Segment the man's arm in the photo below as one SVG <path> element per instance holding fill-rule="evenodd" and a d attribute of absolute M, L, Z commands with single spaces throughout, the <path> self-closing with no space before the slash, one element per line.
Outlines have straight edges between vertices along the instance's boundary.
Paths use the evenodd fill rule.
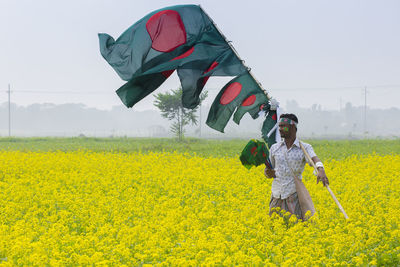
<path fill-rule="evenodd" d="M 317 156 L 313 156 L 312 159 L 314 163 L 315 164 L 316 164 L 318 172 L 317 173 L 317 185 L 321 180 L 324 186 L 329 185 L 329 181 L 327 177 L 322 163 L 318 157 Z M 319 162 L 318 164 L 316 163 Z"/>
<path fill-rule="evenodd" d="M 276 177 L 275 170 L 273 169 L 275 166 L 275 162 L 274 151 L 273 147 L 271 147 L 270 152 L 269 159 L 272 165 L 270 169 L 266 164 L 266 167 L 264 173 L 267 178 L 274 178 Z"/>

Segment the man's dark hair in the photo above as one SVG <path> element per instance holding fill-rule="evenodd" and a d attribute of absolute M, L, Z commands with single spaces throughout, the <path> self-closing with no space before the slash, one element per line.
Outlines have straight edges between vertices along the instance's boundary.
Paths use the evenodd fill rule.
<path fill-rule="evenodd" d="M 289 113 L 291 114 L 282 114 L 281 113 L 280 118 L 287 118 L 296 122 L 297 123 L 298 123 L 298 119 L 296 115 Z"/>

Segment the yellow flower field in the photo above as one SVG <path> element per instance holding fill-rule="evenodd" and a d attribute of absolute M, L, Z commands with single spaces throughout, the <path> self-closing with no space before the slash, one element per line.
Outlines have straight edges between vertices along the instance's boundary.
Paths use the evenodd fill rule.
<path fill-rule="evenodd" d="M 306 167 L 304 179 L 314 201 L 318 213 L 310 221 L 296 224 L 294 218 L 268 217 L 271 180 L 264 177 L 262 167 L 246 170 L 236 158 L 206 158 L 175 153 L 154 153 L 146 154 L 104 153 L 85 151 L 61 152 L 33 152 L 1 151 L 0 159 L 0 265 L 48 265 L 55 266 L 96 264 L 125 266 L 152 264 L 162 265 L 228 265 L 241 264 L 298 266 L 317 265 L 335 266 L 354 265 L 400 265 L 400 155 L 381 156 L 375 155 L 350 157 L 339 161 L 331 160 L 324 163 L 333 190 L 350 218 L 346 221 L 326 189 L 316 182 L 310 167 Z"/>

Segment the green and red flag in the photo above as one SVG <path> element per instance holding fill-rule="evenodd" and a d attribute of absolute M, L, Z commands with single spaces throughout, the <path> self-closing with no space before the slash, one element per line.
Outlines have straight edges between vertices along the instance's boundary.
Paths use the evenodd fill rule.
<path fill-rule="evenodd" d="M 176 70 L 181 82 L 183 91 L 182 100 L 183 106 L 187 108 L 195 108 L 199 103 L 199 95 L 210 76 L 236 76 L 247 70 L 225 39 L 220 33 L 212 21 L 198 5 L 178 5 L 157 10 L 149 14 L 131 26 L 116 40 L 107 34 L 99 34 L 100 50 L 103 57 L 114 69 L 123 80 L 128 82 L 117 90 L 118 95 L 127 107 L 131 107 L 156 89 Z"/>
<path fill-rule="evenodd" d="M 238 124 L 245 113 L 249 113 L 253 119 L 258 117 L 261 110 L 266 111 L 268 115 L 262 129 L 264 138 L 270 146 L 275 135 L 268 135 L 270 131 L 269 127 L 273 127 L 273 117 L 270 111 L 270 100 L 266 93 L 255 80 L 234 50 L 200 6 L 194 5 L 178 5 L 157 10 L 145 16 L 130 27 L 116 40 L 108 34 L 99 33 L 100 51 L 105 60 L 111 65 L 121 78 L 127 82 L 117 90 L 117 94 L 127 107 L 131 107 L 155 90 L 176 70 L 182 85 L 182 105 L 186 108 L 194 108 L 200 103 L 200 94 L 210 76 L 236 76 L 220 92 L 214 101 L 209 113 L 206 123 L 212 128 L 222 132 L 234 113 L 233 120 Z"/>
<path fill-rule="evenodd" d="M 278 129 L 277 124 L 278 126 L 277 117 L 277 111 L 275 110 L 269 110 L 269 111 L 263 123 L 261 131 L 262 133 L 262 137 L 266 143 L 267 143 L 269 148 L 275 143 L 276 143 L 276 137 Z"/>
<path fill-rule="evenodd" d="M 266 164 L 269 168 L 272 168 L 272 166 L 269 159 L 269 152 L 264 142 L 262 141 L 251 139 L 247 144 L 243 150 L 240 156 L 241 163 L 248 169 L 249 169 L 253 166 L 258 166 L 262 164 Z"/>
<path fill-rule="evenodd" d="M 234 121 L 238 124 L 245 113 L 247 112 L 251 115 L 253 119 L 257 118 L 260 111 L 269 109 L 269 99 L 267 95 L 249 72 L 245 72 L 245 73 L 235 78 L 223 87 L 215 99 L 210 109 L 206 123 L 209 127 L 224 133 L 224 129 L 233 114 L 234 114 Z"/>

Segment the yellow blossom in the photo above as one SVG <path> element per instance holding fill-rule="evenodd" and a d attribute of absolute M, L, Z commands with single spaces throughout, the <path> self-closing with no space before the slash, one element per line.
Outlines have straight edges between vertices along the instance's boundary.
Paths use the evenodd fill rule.
<path fill-rule="evenodd" d="M 379 156 L 375 154 L 363 156 L 354 155 L 340 160 L 329 160 L 324 164 L 332 189 L 349 216 L 350 220 L 345 220 L 326 189 L 316 184 L 311 168 L 307 167 L 303 176 L 305 184 L 313 199 L 317 212 L 308 222 L 297 222 L 295 216 L 283 218 L 276 214 L 269 216 L 269 204 L 272 180 L 264 178 L 262 166 L 248 170 L 242 166 L 237 158 L 217 158 L 175 153 L 134 153 L 77 151 L 61 152 L 0 151 L 0 265 L 49 265 L 54 266 L 77 265 L 119 266 L 176 265 L 262 265 L 269 266 L 284 265 L 291 266 L 296 265 L 307 266 L 323 264 L 330 266 L 359 265 L 400 265 L 399 229 L 400 213 L 400 155 Z"/>

